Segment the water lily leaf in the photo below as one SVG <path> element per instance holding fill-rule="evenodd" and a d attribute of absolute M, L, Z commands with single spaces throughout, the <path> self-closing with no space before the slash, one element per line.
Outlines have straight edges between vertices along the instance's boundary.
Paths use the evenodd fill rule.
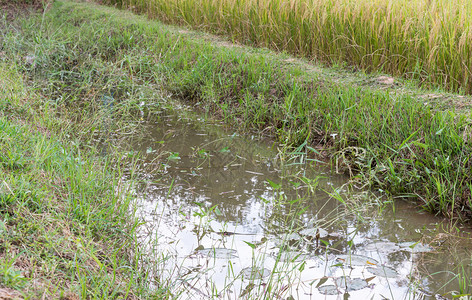
<path fill-rule="evenodd" d="M 377 265 L 378 261 L 372 258 L 366 256 L 358 255 L 338 255 L 336 259 L 337 261 L 342 263 L 345 265 L 356 266 Z"/>
<path fill-rule="evenodd" d="M 199 250 L 198 249 L 197 254 L 199 254 L 210 257 L 222 259 L 228 259 L 237 258 L 237 251 L 233 249 L 221 248 L 204 248 L 206 249 Z"/>
<path fill-rule="evenodd" d="M 413 253 L 428 252 L 430 252 L 434 250 L 434 248 L 428 245 L 417 242 L 402 242 L 404 243 L 400 243 L 396 244 L 401 248 L 401 250 Z"/>
<path fill-rule="evenodd" d="M 390 253 L 398 251 L 400 248 L 399 246 L 392 242 L 388 242 L 381 241 L 377 242 L 374 242 L 367 245 L 366 245 L 364 249 L 368 251 L 372 251 L 386 253 Z"/>
<path fill-rule="evenodd" d="M 318 287 L 318 290 L 321 294 L 326 295 L 337 295 L 341 293 L 335 285 L 328 285 L 324 286 Z"/>
<path fill-rule="evenodd" d="M 388 278 L 394 278 L 398 276 L 398 272 L 396 271 L 392 268 L 385 266 L 378 266 L 374 267 L 369 267 L 365 268 L 371 273 L 378 276 Z"/>
<path fill-rule="evenodd" d="M 244 279 L 256 280 L 264 278 L 270 275 L 271 274 L 270 270 L 269 270 L 265 268 L 261 269 L 257 268 L 247 267 L 248 268 L 244 268 L 241 272 L 241 276 L 242 275 Z"/>
<path fill-rule="evenodd" d="M 367 281 L 361 278 L 356 278 L 352 279 L 348 276 L 341 276 L 343 277 L 336 278 L 335 282 L 338 288 L 342 289 L 348 292 L 351 291 L 356 291 L 364 288 L 368 286 L 368 285 Z"/>

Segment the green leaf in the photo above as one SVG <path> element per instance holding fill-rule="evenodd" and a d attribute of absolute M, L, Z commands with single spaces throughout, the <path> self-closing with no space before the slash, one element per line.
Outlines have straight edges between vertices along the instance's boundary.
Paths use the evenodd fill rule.
<path fill-rule="evenodd" d="M 317 289 L 319 287 L 326 282 L 329 278 L 327 277 L 323 277 L 323 279 L 322 277 L 316 286 Z"/>
<path fill-rule="evenodd" d="M 256 245 L 246 241 L 243 241 L 253 249 L 257 248 L 256 247 Z"/>
<path fill-rule="evenodd" d="M 306 147 L 306 148 L 311 151 L 317 154 L 320 154 L 319 151 L 318 151 L 315 149 L 309 146 Z"/>
<path fill-rule="evenodd" d="M 227 147 L 225 147 L 218 151 L 221 153 L 225 153 L 230 152 L 229 147 L 225 146 Z"/>
<path fill-rule="evenodd" d="M 274 182 L 268 179 L 267 180 L 268 184 L 269 183 L 272 188 L 276 189 L 280 189 L 281 187 L 281 185 Z"/>
<path fill-rule="evenodd" d="M 302 273 L 305 268 L 306 262 L 304 262 L 300 265 L 299 269 L 300 273 L 301 271 Z"/>
<path fill-rule="evenodd" d="M 181 159 L 178 152 L 171 152 L 171 153 L 168 158 L 168 160 L 179 160 Z"/>

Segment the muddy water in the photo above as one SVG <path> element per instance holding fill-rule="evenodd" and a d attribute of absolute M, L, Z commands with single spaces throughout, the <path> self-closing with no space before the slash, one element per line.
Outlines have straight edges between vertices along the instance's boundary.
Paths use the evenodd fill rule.
<path fill-rule="evenodd" d="M 349 193 L 345 184 L 348 178 L 334 174 L 327 168 L 317 167 L 316 171 L 307 169 L 305 157 L 299 154 L 281 155 L 276 145 L 233 133 L 216 125 L 205 125 L 202 121 L 185 119 L 163 113 L 153 121 L 145 122 L 147 135 L 126 142 L 131 152 L 139 151 L 144 157 L 139 171 L 141 182 L 136 189 L 139 196 L 138 214 L 146 221 L 142 234 L 142 245 L 147 248 L 156 270 L 156 280 L 171 285 L 179 299 L 237 299 L 244 297 L 256 299 L 438 299 L 438 293 L 452 299 L 451 291 L 459 291 L 456 275 L 461 266 L 470 272 L 472 242 L 466 229 L 451 232 L 449 225 L 400 201 L 393 205 L 381 205 L 374 195 L 363 192 Z M 329 195 L 340 194 L 339 200 Z"/>

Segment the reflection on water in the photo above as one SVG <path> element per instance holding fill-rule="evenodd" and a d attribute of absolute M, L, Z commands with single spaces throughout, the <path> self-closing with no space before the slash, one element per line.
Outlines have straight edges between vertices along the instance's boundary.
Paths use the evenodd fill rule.
<path fill-rule="evenodd" d="M 241 296 L 258 299 L 344 299 L 435 299 L 435 295 L 459 289 L 453 275 L 461 264 L 470 269 L 470 239 L 468 233 L 457 233 L 455 237 L 444 233 L 448 227 L 432 216 L 418 213 L 416 209 L 401 202 L 395 203 L 395 210 L 368 201 L 366 193 L 350 194 L 347 206 L 326 193 L 342 192 L 346 178 L 321 169 L 315 174 L 308 175 L 317 191 L 310 192 L 300 166 L 281 167 L 280 161 L 288 159 L 277 156 L 276 146 L 224 131 L 214 126 L 204 125 L 197 121 L 181 120 L 171 114 L 145 124 L 148 134 L 131 142 L 130 150 L 141 152 L 144 156 L 141 172 L 143 181 L 138 190 L 140 196 L 138 213 L 147 222 L 143 234 L 143 243 L 155 242 L 148 252 L 163 253 L 167 260 L 159 262 L 159 277 L 180 292 L 179 299 L 237 299 Z"/>

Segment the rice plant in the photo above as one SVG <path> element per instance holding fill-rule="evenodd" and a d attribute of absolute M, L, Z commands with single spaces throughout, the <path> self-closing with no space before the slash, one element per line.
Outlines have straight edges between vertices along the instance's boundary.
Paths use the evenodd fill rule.
<path fill-rule="evenodd" d="M 343 63 L 369 71 L 378 70 L 407 78 L 413 78 L 428 85 L 440 86 L 452 91 L 472 92 L 472 85 L 470 81 L 472 62 L 470 43 L 472 38 L 471 21 L 472 1 L 446 0 L 379 0 L 373 1 L 333 0 L 156 0 L 106 0 L 110 4 L 134 9 L 169 23 L 190 26 L 214 33 L 228 35 L 233 39 L 247 44 L 287 51 L 294 54 L 330 63 Z"/>

